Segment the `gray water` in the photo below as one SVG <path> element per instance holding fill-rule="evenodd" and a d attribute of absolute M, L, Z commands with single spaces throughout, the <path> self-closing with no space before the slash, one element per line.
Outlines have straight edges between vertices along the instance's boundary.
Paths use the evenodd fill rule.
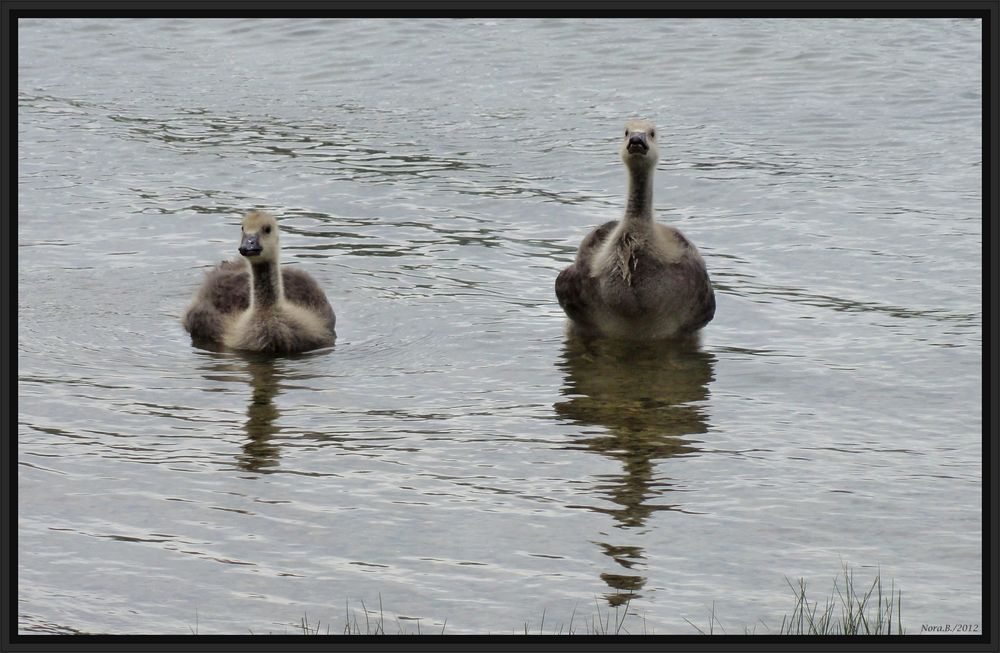
<path fill-rule="evenodd" d="M 823 601 L 846 564 L 862 584 L 880 576 L 902 590 L 904 626 L 981 622 L 982 255 L 980 22 L 976 20 L 648 20 L 253 20 L 20 20 L 18 91 L 18 603 L 20 632 L 175 633 L 293 632 L 304 615 L 336 631 L 382 605 L 388 632 L 587 632 L 596 616 L 622 615 L 628 632 L 695 633 L 713 611 L 727 632 L 775 632 L 795 604 L 786 580 L 807 579 L 811 597 Z M 661 152 L 654 193 L 658 219 L 676 225 L 701 249 L 716 288 L 719 310 L 696 347 L 633 348 L 567 339 L 552 284 L 590 228 L 622 213 L 626 177 L 616 149 L 625 120 L 635 115 L 657 121 Z M 271 359 L 194 348 L 178 319 L 207 268 L 237 254 L 239 213 L 254 206 L 280 215 L 284 263 L 303 266 L 320 282 L 338 313 L 338 341 L 331 349 Z"/>

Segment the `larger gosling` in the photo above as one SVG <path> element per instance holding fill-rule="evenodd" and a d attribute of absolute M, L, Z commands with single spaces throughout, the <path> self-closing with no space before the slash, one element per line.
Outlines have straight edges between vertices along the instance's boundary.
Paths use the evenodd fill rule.
<path fill-rule="evenodd" d="M 607 222 L 591 231 L 581 243 L 574 263 L 558 274 L 555 285 L 558 301 L 570 320 L 570 331 L 628 340 L 645 341 L 690 336 L 713 319 L 716 306 L 714 292 L 703 260 L 696 247 L 675 228 L 655 222 L 653 215 L 653 175 L 658 157 L 655 126 L 649 121 L 636 120 L 627 122 L 620 153 L 628 171 L 628 195 L 623 219 Z"/>
<path fill-rule="evenodd" d="M 279 266 L 279 227 L 274 215 L 253 209 L 242 218 L 242 235 L 238 250 L 243 260 L 226 261 L 210 271 L 185 313 L 182 323 L 196 343 L 207 343 L 235 350 L 271 353 L 295 353 L 331 345 L 335 342 L 335 314 L 324 293 L 315 280 L 307 273 L 298 269 Z"/>

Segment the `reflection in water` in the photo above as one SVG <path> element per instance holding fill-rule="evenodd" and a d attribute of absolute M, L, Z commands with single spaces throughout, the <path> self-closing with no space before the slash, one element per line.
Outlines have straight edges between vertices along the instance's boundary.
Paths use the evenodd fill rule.
<path fill-rule="evenodd" d="M 279 429 L 274 425 L 279 413 L 274 401 L 280 390 L 276 377 L 274 359 L 247 360 L 247 368 L 250 374 L 251 398 L 247 410 L 248 419 L 245 425 L 247 440 L 243 447 L 243 453 L 237 456 L 237 464 L 248 471 L 260 472 L 277 466 L 279 457 L 279 448 L 271 441 Z"/>
<path fill-rule="evenodd" d="M 674 504 L 653 501 L 671 488 L 669 481 L 656 475 L 656 461 L 680 455 L 693 455 L 698 449 L 684 437 L 707 432 L 708 425 L 700 402 L 708 398 L 708 386 L 712 379 L 714 356 L 700 350 L 696 342 L 668 342 L 641 344 L 568 336 L 560 365 L 566 377 L 562 393 L 568 398 L 553 406 L 559 415 L 580 424 L 605 428 L 601 434 L 586 433 L 570 448 L 594 451 L 619 461 L 624 472 L 601 481 L 594 489 L 613 506 L 587 508 L 611 515 L 619 528 L 640 528 L 654 511 L 678 509 Z M 612 606 L 636 597 L 646 579 L 641 575 L 604 573 L 601 577 L 613 591 L 605 597 Z M 629 571 L 644 559 L 642 548 L 598 542 L 603 552 Z"/>
<path fill-rule="evenodd" d="M 248 380 L 251 388 L 250 399 L 246 411 L 247 419 L 243 427 L 247 438 L 240 453 L 236 457 L 237 465 L 243 469 L 254 472 L 266 472 L 278 466 L 279 448 L 273 441 L 274 437 L 281 429 L 275 425 L 280 413 L 274 401 L 281 391 L 281 383 L 284 377 L 282 370 L 282 359 L 260 354 L 227 353 L 225 358 L 213 359 L 203 372 L 205 378 L 215 381 L 241 381 Z"/>

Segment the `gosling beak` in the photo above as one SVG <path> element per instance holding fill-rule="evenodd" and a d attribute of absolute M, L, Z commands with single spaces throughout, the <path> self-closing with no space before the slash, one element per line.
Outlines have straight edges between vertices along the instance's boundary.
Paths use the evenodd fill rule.
<path fill-rule="evenodd" d="M 256 256 L 261 254 L 263 248 L 260 244 L 258 234 L 244 234 L 241 240 L 238 250 L 240 254 L 246 257 Z"/>
<path fill-rule="evenodd" d="M 646 133 L 641 132 L 637 132 L 630 135 L 626 147 L 627 151 L 631 154 L 645 154 L 649 149 Z"/>

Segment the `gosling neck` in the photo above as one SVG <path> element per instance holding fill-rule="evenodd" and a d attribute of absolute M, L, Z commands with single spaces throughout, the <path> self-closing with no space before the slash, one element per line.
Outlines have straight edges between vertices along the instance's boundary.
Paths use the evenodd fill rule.
<path fill-rule="evenodd" d="M 282 296 L 282 284 L 279 264 L 277 260 L 251 262 L 251 271 L 252 307 L 264 309 L 274 307 Z"/>
<path fill-rule="evenodd" d="M 653 166 L 646 167 L 642 166 L 628 166 L 628 183 L 627 200 L 624 218 L 625 222 L 638 223 L 651 222 L 653 218 Z"/>

